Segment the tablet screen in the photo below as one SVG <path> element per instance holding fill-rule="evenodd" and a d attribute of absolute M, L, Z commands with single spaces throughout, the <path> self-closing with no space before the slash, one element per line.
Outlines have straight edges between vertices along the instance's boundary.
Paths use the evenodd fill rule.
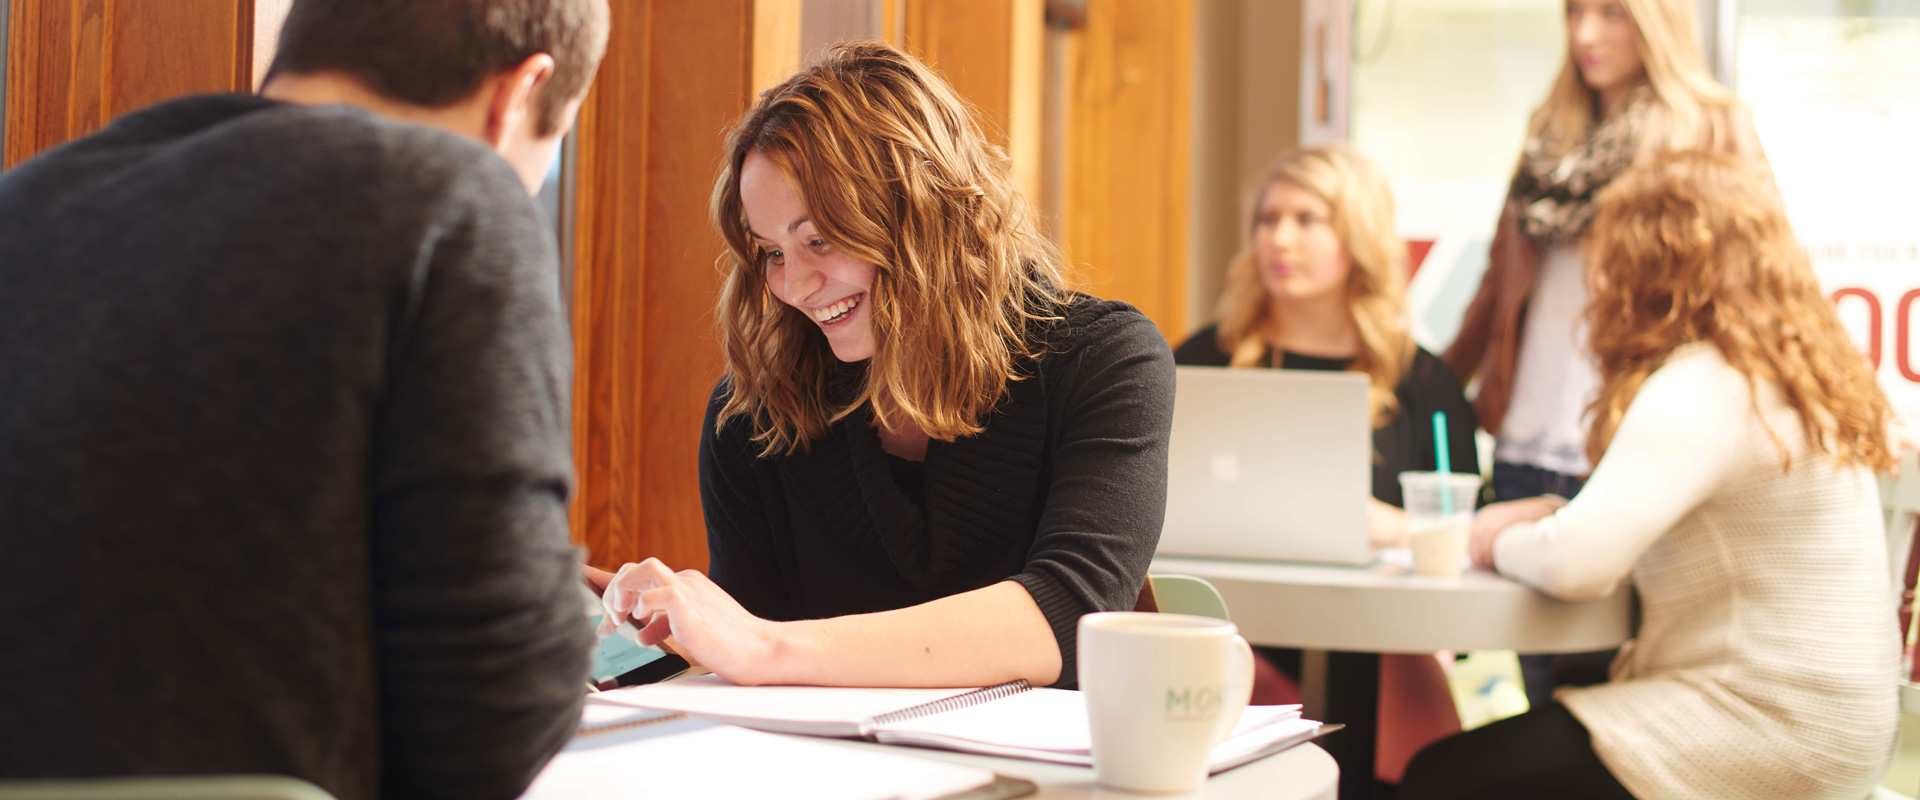
<path fill-rule="evenodd" d="M 618 632 L 600 637 L 593 654 L 591 676 L 595 684 L 613 681 L 622 686 L 635 685 L 654 682 L 674 676 L 687 669 L 688 663 L 682 658 L 655 647 L 643 646 Z M 590 600 L 587 612 L 590 626 L 596 630 L 604 613 L 597 598 L 588 591 L 587 596 Z M 631 632 L 631 624 L 623 626 L 623 632 Z"/>
<path fill-rule="evenodd" d="M 592 676 L 596 682 L 616 679 L 671 655 L 657 648 L 642 646 L 617 634 L 610 634 L 600 638 L 593 655 Z M 601 618 L 601 614 L 594 614 L 589 622 L 597 628 Z M 684 669 L 684 661 L 679 667 Z"/>

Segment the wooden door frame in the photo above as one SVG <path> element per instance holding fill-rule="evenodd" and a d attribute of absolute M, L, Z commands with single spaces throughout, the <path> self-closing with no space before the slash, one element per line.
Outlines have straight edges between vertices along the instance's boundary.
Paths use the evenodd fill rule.
<path fill-rule="evenodd" d="M 575 541 L 587 546 L 590 564 L 606 568 L 655 556 L 675 569 L 706 569 L 707 547 L 697 479 L 697 450 L 707 399 L 723 368 L 712 317 L 721 281 L 716 265 L 722 244 L 707 221 L 707 203 L 722 154 L 722 134 L 752 103 L 757 78 L 779 71 L 769 60 L 796 58 L 799 22 L 786 0 L 705 0 L 696 8 L 669 0 L 630 0 L 615 5 L 608 49 L 578 122 L 573 191 L 572 317 L 575 343 L 574 444 L 578 488 L 570 515 Z"/>

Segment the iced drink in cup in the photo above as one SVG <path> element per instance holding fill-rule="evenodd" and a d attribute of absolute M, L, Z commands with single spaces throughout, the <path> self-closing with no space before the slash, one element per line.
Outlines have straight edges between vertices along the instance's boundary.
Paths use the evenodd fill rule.
<path fill-rule="evenodd" d="M 1449 473 L 1408 471 L 1399 475 L 1414 570 L 1416 574 L 1443 577 L 1459 577 L 1467 565 L 1469 530 L 1481 482 L 1478 475 Z"/>

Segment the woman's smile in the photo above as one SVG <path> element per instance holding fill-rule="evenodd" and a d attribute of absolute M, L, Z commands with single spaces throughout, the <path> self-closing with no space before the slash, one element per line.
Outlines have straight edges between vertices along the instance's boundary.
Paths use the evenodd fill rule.
<path fill-rule="evenodd" d="M 866 293 L 862 292 L 842 299 L 827 306 L 810 310 L 809 313 L 814 320 L 825 331 L 830 333 L 845 327 L 858 309 L 862 308 Z"/>

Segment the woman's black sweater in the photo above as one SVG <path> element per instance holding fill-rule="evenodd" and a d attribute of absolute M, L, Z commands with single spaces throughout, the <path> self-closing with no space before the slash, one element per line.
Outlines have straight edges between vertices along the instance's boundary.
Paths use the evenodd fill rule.
<path fill-rule="evenodd" d="M 1075 630 L 1081 614 L 1132 608 L 1163 528 L 1168 446 L 1174 390 L 1173 360 L 1166 341 L 1147 318 L 1129 305 L 1080 297 L 1056 321 L 1036 327 L 1045 354 L 1024 369 L 978 434 L 949 442 L 931 441 L 923 463 L 903 462 L 884 453 L 870 414 L 863 410 L 843 420 L 800 453 L 759 458 L 752 419 L 737 416 L 716 433 L 716 417 L 730 390 L 724 378 L 713 393 L 702 434 L 700 480 L 710 547 L 710 577 L 755 615 L 774 620 L 813 619 L 904 608 L 1012 579 L 1026 588 L 1051 625 L 1063 660 L 1059 686 L 1076 685 Z"/>
<path fill-rule="evenodd" d="M 1431 421 L 1435 410 L 1447 413 L 1450 463 L 1453 472 L 1479 474 L 1479 463 L 1474 438 L 1476 417 L 1455 374 L 1438 357 L 1418 347 L 1395 392 L 1400 409 L 1386 425 L 1373 430 L 1373 497 L 1397 508 L 1404 504 L 1398 476 L 1401 471 L 1434 471 L 1438 466 Z M 1210 326 L 1189 337 L 1175 352 L 1175 363 L 1182 365 L 1227 367 L 1231 357 L 1217 346 L 1217 326 Z M 1343 372 L 1350 368 L 1351 360 L 1329 359 L 1282 352 L 1280 368 Z"/>

